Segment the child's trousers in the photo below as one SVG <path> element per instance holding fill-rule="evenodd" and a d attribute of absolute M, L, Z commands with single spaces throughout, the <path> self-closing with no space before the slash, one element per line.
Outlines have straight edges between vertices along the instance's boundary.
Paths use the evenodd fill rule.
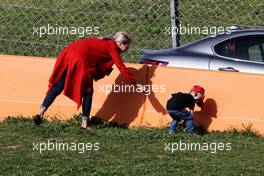
<path fill-rule="evenodd" d="M 187 132 L 192 134 L 194 131 L 194 127 L 193 118 L 191 113 L 185 109 L 184 109 L 180 111 L 174 110 L 167 110 L 167 111 L 169 114 L 173 119 L 172 124 L 171 122 L 170 129 L 169 127 L 170 132 L 175 133 L 176 131 L 177 126 L 179 121 L 182 119 L 184 119 L 187 131 Z"/>

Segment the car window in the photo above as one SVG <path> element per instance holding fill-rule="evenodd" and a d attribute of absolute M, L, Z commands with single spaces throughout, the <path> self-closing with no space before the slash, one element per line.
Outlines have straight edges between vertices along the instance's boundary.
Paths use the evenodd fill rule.
<path fill-rule="evenodd" d="M 234 58 L 235 56 L 235 43 L 233 39 L 229 39 L 231 40 L 228 40 L 216 45 L 214 49 L 216 53 L 222 56 Z"/>
<path fill-rule="evenodd" d="M 239 37 L 227 40 L 216 45 L 214 49 L 217 54 L 223 56 L 233 58 L 257 62 L 264 62 L 264 49 L 263 51 L 264 45 L 264 36 L 242 36 L 244 37 Z"/>
<path fill-rule="evenodd" d="M 260 62 L 262 62 L 262 58 L 261 49 L 260 45 L 255 45 L 251 47 L 249 47 L 248 52 L 249 56 L 249 60 Z"/>

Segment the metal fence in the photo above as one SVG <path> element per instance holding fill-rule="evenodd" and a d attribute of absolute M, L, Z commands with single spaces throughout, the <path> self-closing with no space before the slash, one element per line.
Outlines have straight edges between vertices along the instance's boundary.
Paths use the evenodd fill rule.
<path fill-rule="evenodd" d="M 264 16 L 264 0 L 179 0 L 179 11 L 180 15 L 179 20 L 180 20 L 180 24 L 183 29 L 180 39 L 181 43 L 186 43 L 191 41 L 196 40 L 209 35 L 215 35 L 215 33 L 222 33 L 223 30 L 228 30 L 227 28 L 231 26 L 238 26 L 242 28 L 264 28 L 264 22 L 263 24 Z"/>
<path fill-rule="evenodd" d="M 159 49 L 172 47 L 172 34 L 176 32 L 180 32 L 180 42 L 183 44 L 204 37 L 213 33 L 215 28 L 224 27 L 235 25 L 246 27 L 263 28 L 264 10 L 264 0 L 178 0 L 178 8 L 180 25 L 177 31 L 171 27 L 171 5 L 170 0 L 42 0 L 0 0 L 0 52 L 4 54 L 26 55 L 56 57 L 61 49 L 69 43 L 80 38 L 103 35 L 112 35 L 116 32 L 121 30 L 130 32 L 133 37 L 133 45 L 130 50 L 124 56 L 126 62 L 137 62 L 141 53 L 141 49 Z M 206 29 L 212 31 L 206 32 Z"/>

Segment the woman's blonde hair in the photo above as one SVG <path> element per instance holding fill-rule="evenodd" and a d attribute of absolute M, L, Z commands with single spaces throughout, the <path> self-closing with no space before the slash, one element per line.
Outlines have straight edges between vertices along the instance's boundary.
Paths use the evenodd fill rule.
<path fill-rule="evenodd" d="M 132 39 L 129 33 L 122 31 L 118 32 L 113 36 L 115 37 L 113 37 L 115 41 L 118 41 L 124 44 L 130 44 L 132 41 Z"/>

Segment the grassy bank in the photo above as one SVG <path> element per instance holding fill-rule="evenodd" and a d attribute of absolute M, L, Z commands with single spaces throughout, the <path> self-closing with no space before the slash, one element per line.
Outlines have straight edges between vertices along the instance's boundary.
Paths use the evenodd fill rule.
<path fill-rule="evenodd" d="M 80 118 L 77 117 L 67 122 L 46 122 L 42 125 L 38 127 L 33 124 L 32 121 L 18 118 L 9 118 L 5 122 L 0 124 L 0 175 L 93 175 L 191 175 L 263 175 L 264 171 L 263 156 L 264 158 L 264 142 L 263 138 L 249 131 L 240 132 L 236 131 L 226 132 L 222 133 L 216 132 L 201 134 L 197 134 L 190 136 L 182 131 L 174 135 L 168 135 L 166 129 L 131 129 L 121 128 L 106 124 L 92 123 L 93 132 L 84 131 L 79 129 Z M 182 146 L 184 142 L 187 145 L 192 143 L 204 145 L 202 149 L 180 150 L 180 143 Z M 71 147 L 67 150 L 58 149 L 48 150 L 48 145 L 55 145 L 57 143 L 64 143 Z M 87 144 L 88 148 L 82 148 L 83 144 Z M 219 148 L 220 142 L 223 146 Z M 214 148 L 217 143 L 218 148 Z M 204 144 L 208 144 L 206 148 Z"/>

